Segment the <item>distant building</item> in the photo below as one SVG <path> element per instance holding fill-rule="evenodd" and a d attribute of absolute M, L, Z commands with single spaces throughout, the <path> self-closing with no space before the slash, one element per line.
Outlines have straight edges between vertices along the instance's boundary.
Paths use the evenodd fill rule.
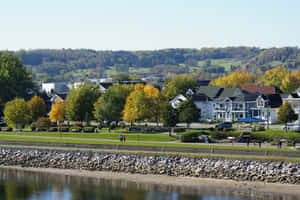
<path fill-rule="evenodd" d="M 53 94 L 51 93 L 60 94 L 67 94 L 70 90 L 69 86 L 65 83 L 64 82 L 60 82 L 58 83 L 42 83 L 42 92 L 44 92 L 48 94 Z"/>

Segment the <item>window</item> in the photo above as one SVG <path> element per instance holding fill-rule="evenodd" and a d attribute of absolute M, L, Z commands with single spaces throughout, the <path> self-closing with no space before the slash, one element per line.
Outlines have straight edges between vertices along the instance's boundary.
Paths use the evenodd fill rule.
<path fill-rule="evenodd" d="M 264 101 L 261 97 L 257 99 L 257 107 L 264 107 Z"/>

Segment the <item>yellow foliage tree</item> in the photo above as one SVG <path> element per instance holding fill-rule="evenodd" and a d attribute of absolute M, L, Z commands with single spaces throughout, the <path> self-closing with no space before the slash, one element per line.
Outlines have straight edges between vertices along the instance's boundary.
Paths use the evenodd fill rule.
<path fill-rule="evenodd" d="M 57 99 L 55 103 L 52 105 L 51 110 L 49 116 L 50 120 L 56 122 L 58 122 L 64 119 L 65 113 L 65 107 L 66 107 L 64 102 L 63 102 L 59 99 Z"/>
<path fill-rule="evenodd" d="M 237 69 L 236 71 L 228 75 L 224 75 L 212 81 L 210 84 L 211 85 L 219 86 L 224 87 L 240 87 L 246 85 L 250 85 L 254 83 L 255 82 L 255 78 L 252 73 L 245 70 L 243 70 Z"/>
<path fill-rule="evenodd" d="M 292 93 L 296 91 L 296 90 L 300 85 L 300 71 L 298 70 L 299 71 L 294 71 L 290 73 L 287 73 L 283 79 L 282 79 L 280 87 L 281 91 L 283 91 L 285 93 Z"/>
<path fill-rule="evenodd" d="M 30 112 L 31 118 L 32 120 L 36 120 L 46 115 L 46 105 L 44 101 L 41 97 L 37 96 L 35 96 L 31 98 L 31 100 L 27 102 Z"/>
<path fill-rule="evenodd" d="M 153 118 L 157 121 L 159 120 L 162 102 L 163 99 L 160 91 L 156 88 L 150 85 L 135 84 L 135 90 L 127 97 L 125 106 L 123 112 L 123 119 L 128 122 L 133 123 L 138 119 Z"/>
<path fill-rule="evenodd" d="M 265 85 L 270 86 L 275 86 L 279 88 L 280 88 L 281 84 L 282 84 L 282 80 L 289 74 L 289 71 L 286 69 L 281 67 L 277 67 L 266 71 L 263 76 L 262 79 Z"/>

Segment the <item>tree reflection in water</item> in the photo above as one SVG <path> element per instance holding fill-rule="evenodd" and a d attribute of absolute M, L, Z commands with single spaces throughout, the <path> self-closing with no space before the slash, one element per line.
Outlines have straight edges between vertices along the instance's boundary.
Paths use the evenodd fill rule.
<path fill-rule="evenodd" d="M 0 169 L 0 199 L 3 200 L 85 200 L 248 200 L 253 199 L 294 200 L 300 197 L 290 196 L 292 195 L 279 195 L 241 191 L 237 190 L 223 190 L 211 188 L 203 188 L 187 187 L 173 186 L 161 184 L 150 184 L 133 182 L 120 180 L 110 180 L 63 175 L 57 175 L 49 173 L 28 172 L 24 171 L 4 169 Z"/>

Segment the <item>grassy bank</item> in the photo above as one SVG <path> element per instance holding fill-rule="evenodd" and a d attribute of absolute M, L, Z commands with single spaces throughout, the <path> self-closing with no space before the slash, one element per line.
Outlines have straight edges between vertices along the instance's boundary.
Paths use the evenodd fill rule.
<path fill-rule="evenodd" d="M 46 137 L 20 136 L 14 135 L 8 136 L 0 135 L 0 140 L 9 141 L 21 141 L 34 142 L 57 143 L 67 143 L 90 144 L 98 144 L 121 145 L 127 145 L 142 146 L 165 147 L 174 147 L 181 148 L 185 147 L 190 148 L 208 148 L 221 149 L 242 150 L 246 150 L 269 151 L 294 151 L 296 150 L 289 149 L 285 149 L 265 148 L 251 147 L 233 146 L 229 146 L 213 144 L 196 144 L 174 143 L 153 142 L 133 141 L 126 141 L 126 143 L 122 143 L 116 140 L 116 141 L 94 140 L 87 139 L 69 138 L 56 138 Z"/>
<path fill-rule="evenodd" d="M 89 139 L 105 139 L 118 140 L 120 135 L 124 135 L 126 136 L 126 140 L 143 141 L 156 141 L 161 142 L 176 141 L 176 135 L 170 136 L 167 134 L 163 133 L 149 134 L 151 133 L 144 134 L 146 133 L 128 133 L 112 132 L 104 131 L 106 132 L 94 133 L 77 133 L 65 132 L 67 133 L 60 132 L 62 133 L 56 132 L 23 132 L 18 134 L 20 137 L 20 135 L 27 136 L 37 136 L 58 137 L 76 138 Z M 0 135 L 16 135 L 16 132 L 0 132 Z"/>

